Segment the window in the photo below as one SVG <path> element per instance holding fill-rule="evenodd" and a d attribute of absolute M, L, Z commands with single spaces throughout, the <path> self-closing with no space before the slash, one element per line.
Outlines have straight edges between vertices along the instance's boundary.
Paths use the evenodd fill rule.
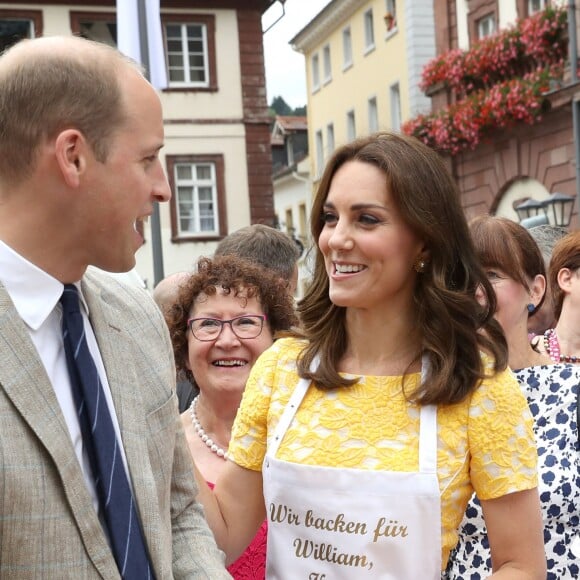
<path fill-rule="evenodd" d="M 386 10 L 384 18 L 386 27 L 388 32 L 397 28 L 397 15 L 396 0 L 386 0 Z"/>
<path fill-rule="evenodd" d="M 75 34 L 87 39 L 104 43 L 113 47 L 117 47 L 117 27 L 115 14 L 111 13 L 77 12 L 70 12 L 71 31 Z"/>
<path fill-rule="evenodd" d="M 162 14 L 163 29 L 165 45 L 169 89 L 212 91 L 217 90 L 216 56 L 215 51 L 215 18 L 210 15 L 174 15 Z M 117 27 L 115 14 L 98 12 L 71 12 L 71 31 L 77 35 L 113 46 L 117 45 Z"/>
<path fill-rule="evenodd" d="M 175 165 L 174 172 L 178 205 L 178 230 L 180 234 L 196 234 L 208 232 L 213 234 L 217 233 L 217 215 L 215 166 L 211 163 L 203 164 L 179 164 Z"/>
<path fill-rule="evenodd" d="M 285 214 L 286 224 L 285 222 L 286 229 L 286 233 L 292 237 L 294 236 L 295 228 L 294 229 L 293 217 L 293 213 L 291 208 L 285 210 Z"/>
<path fill-rule="evenodd" d="M 215 18 L 210 15 L 168 15 L 162 14 L 163 29 L 165 37 L 165 42 L 169 88 L 176 89 L 217 90 L 217 82 L 215 44 Z"/>
<path fill-rule="evenodd" d="M 377 102 L 376 97 L 373 97 L 368 100 L 368 122 L 369 132 L 372 133 L 378 131 L 379 126 L 378 119 L 378 115 Z"/>
<path fill-rule="evenodd" d="M 190 239 L 214 239 L 225 234 L 225 202 L 223 157 L 219 155 L 206 155 L 204 156 L 167 156 L 167 162 L 169 179 L 173 194 L 171 204 L 172 237 L 173 241 L 180 241 Z"/>
<path fill-rule="evenodd" d="M 328 124 L 326 129 L 327 143 L 327 155 L 329 156 L 334 152 L 335 146 L 334 127 L 333 123 L 329 123 L 331 124 Z"/>
<path fill-rule="evenodd" d="M 348 141 L 352 141 L 356 138 L 356 134 L 355 113 L 353 109 L 347 113 L 347 137 Z"/>
<path fill-rule="evenodd" d="M 373 12 L 371 8 L 364 13 L 364 29 L 365 49 L 365 53 L 375 48 L 374 30 L 373 19 Z"/>
<path fill-rule="evenodd" d="M 528 0 L 528 15 L 531 15 L 537 12 L 544 10 L 546 7 L 546 0 Z"/>
<path fill-rule="evenodd" d="M 299 221 L 299 231 L 298 235 L 300 239 L 303 243 L 306 242 L 308 229 L 307 211 L 305 203 L 300 203 L 298 207 Z"/>
<path fill-rule="evenodd" d="M 42 35 L 42 12 L 30 10 L 0 10 L 0 53 L 9 48 L 20 40 L 27 38 L 34 38 Z"/>
<path fill-rule="evenodd" d="M 402 120 L 401 115 L 401 107 L 400 90 L 399 83 L 396 83 L 390 86 L 390 100 L 391 122 L 391 129 L 395 131 L 399 131 L 400 129 Z"/>
<path fill-rule="evenodd" d="M 322 131 L 318 130 L 315 135 L 316 155 L 316 174 L 320 177 L 322 173 L 324 165 L 324 157 L 323 140 Z"/>
<path fill-rule="evenodd" d="M 477 22 L 477 35 L 478 39 L 482 39 L 487 37 L 491 35 L 495 32 L 495 23 L 494 16 L 491 14 L 481 18 Z"/>
<path fill-rule="evenodd" d="M 295 161 L 294 156 L 294 148 L 293 144 L 292 135 L 289 135 L 287 139 L 285 144 L 287 160 L 287 166 L 289 167 L 293 165 L 294 165 Z"/>
<path fill-rule="evenodd" d="M 332 80 L 331 57 L 330 47 L 328 44 L 323 47 L 323 58 L 324 80 L 325 84 Z"/>
<path fill-rule="evenodd" d="M 165 25 L 169 81 L 175 85 L 195 85 L 204 87 L 208 85 L 207 46 L 206 26 L 193 24 L 169 24 Z"/>
<path fill-rule="evenodd" d="M 343 30 L 342 34 L 343 46 L 343 69 L 346 69 L 353 65 L 352 54 L 352 47 L 351 30 L 349 26 Z"/>
<path fill-rule="evenodd" d="M 319 61 L 319 57 L 318 52 L 312 56 L 311 64 L 312 68 L 312 84 L 313 92 L 320 89 L 320 78 Z"/>

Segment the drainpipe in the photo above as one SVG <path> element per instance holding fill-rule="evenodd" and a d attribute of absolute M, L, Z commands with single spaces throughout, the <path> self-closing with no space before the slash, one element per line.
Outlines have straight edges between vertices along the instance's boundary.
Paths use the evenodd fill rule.
<path fill-rule="evenodd" d="M 567 9 L 569 40 L 569 52 L 572 85 L 578 83 L 578 60 L 577 39 L 576 16 L 576 8 L 574 0 L 569 0 Z M 572 98 L 573 130 L 573 134 L 575 149 L 576 196 L 577 200 L 577 210 L 580 216 L 580 109 L 579 111 L 580 103 L 574 96 Z"/>
<path fill-rule="evenodd" d="M 151 237 L 153 258 L 154 286 L 156 286 L 164 277 L 163 254 L 159 203 L 155 201 L 153 204 L 153 211 L 151 217 Z M 149 42 L 147 28 L 147 14 L 145 4 L 145 0 L 138 0 L 138 18 L 141 60 L 145 73 L 146 78 L 150 81 L 149 74 L 150 67 L 149 50 Z"/>

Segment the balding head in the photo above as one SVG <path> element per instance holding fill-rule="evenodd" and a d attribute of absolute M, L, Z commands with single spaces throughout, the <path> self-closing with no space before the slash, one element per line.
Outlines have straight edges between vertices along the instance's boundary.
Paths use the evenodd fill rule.
<path fill-rule="evenodd" d="M 115 130 L 123 125 L 126 115 L 120 82 L 127 70 L 138 71 L 138 66 L 108 45 L 70 36 L 72 37 L 45 37 L 19 42 L 0 57 L 0 172 L 0 179 L 5 183 L 17 183 L 35 169 L 37 148 L 42 144 L 54 137 L 65 128 L 76 128 L 82 133 L 100 161 L 105 161 L 109 141 Z"/>
<path fill-rule="evenodd" d="M 15 44 L 3 53 L 1 59 L 8 67 L 10 62 L 15 62 L 19 59 L 27 60 L 38 56 L 49 55 L 70 60 L 83 61 L 87 58 L 104 59 L 111 63 L 122 61 L 131 61 L 117 50 L 103 43 L 96 42 L 77 36 L 44 36 L 33 39 L 24 39 Z"/>
<path fill-rule="evenodd" d="M 188 272 L 177 272 L 166 277 L 157 284 L 153 291 L 153 298 L 164 315 L 177 301 L 177 299 L 181 285 L 189 279 L 192 274 Z"/>

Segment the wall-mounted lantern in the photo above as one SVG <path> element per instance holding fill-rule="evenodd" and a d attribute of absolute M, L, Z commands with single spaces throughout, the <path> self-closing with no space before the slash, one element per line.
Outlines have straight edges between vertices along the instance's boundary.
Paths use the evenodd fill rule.
<path fill-rule="evenodd" d="M 541 222 L 563 227 L 567 227 L 570 225 L 574 206 L 575 197 L 554 191 L 547 199 L 540 201 L 529 198 L 514 207 L 520 221 L 528 227 L 532 227 L 531 224 L 537 225 Z M 545 217 L 542 221 L 541 217 Z"/>

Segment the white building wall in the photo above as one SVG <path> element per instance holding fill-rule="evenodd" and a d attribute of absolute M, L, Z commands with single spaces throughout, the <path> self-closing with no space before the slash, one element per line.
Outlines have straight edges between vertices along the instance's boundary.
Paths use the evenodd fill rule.
<path fill-rule="evenodd" d="M 422 70 L 427 63 L 436 56 L 433 0 L 409 0 L 404 3 L 406 28 L 408 75 L 409 89 L 408 87 L 409 109 L 411 118 L 420 113 L 431 112 L 431 99 L 424 94 L 420 88 Z"/>
<path fill-rule="evenodd" d="M 458 47 L 463 50 L 469 50 L 469 38 L 467 17 L 468 11 L 467 0 L 456 0 L 456 15 L 458 39 Z"/>
<path fill-rule="evenodd" d="M 305 288 L 308 284 L 312 273 L 309 261 L 311 255 L 307 252 L 311 244 L 309 232 L 310 218 L 310 212 L 312 204 L 312 183 L 309 177 L 310 162 L 308 156 L 298 164 L 296 171 L 274 180 L 274 201 L 275 211 L 281 222 L 285 220 L 286 212 L 291 210 L 293 219 L 293 223 L 296 229 L 295 233 L 304 244 L 305 250 L 298 263 L 299 273 L 296 296 L 297 300 L 303 297 Z M 304 232 L 300 230 L 300 204 L 306 205 L 306 227 Z M 285 225 L 281 224 L 281 230 L 285 232 Z"/>
<path fill-rule="evenodd" d="M 499 0 L 499 29 L 502 29 L 512 25 L 516 22 L 517 18 L 517 11 L 516 0 Z"/>
<path fill-rule="evenodd" d="M 242 125 L 204 125 L 204 135 L 197 134 L 185 125 L 166 126 L 166 145 L 163 151 L 163 162 L 166 166 L 164 155 L 173 155 L 218 154 L 223 155 L 225 168 L 225 184 L 228 233 L 250 224 L 249 192 L 246 177 L 247 173 L 246 158 L 245 133 Z M 193 268 L 199 257 L 212 255 L 218 242 L 192 241 L 177 243 L 171 241 L 171 221 L 169 204 L 162 204 L 160 208 L 162 245 L 165 275 Z M 144 232 L 147 242 L 137 253 L 137 269 L 150 288 L 154 283 L 150 223 Z"/>

